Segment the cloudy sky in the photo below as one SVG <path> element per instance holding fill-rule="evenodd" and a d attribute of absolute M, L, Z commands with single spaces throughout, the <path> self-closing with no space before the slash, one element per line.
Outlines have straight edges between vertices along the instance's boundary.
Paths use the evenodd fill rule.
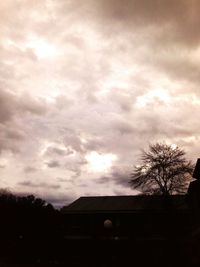
<path fill-rule="evenodd" d="M 147 149 L 149 142 L 162 141 L 178 145 L 186 151 L 188 158 L 195 161 L 199 154 L 200 130 L 199 124 L 200 100 L 200 2 L 196 0 L 36 0 L 7 0 L 0 3 L 0 152 L 0 187 L 19 193 L 31 193 L 43 198 L 55 205 L 63 205 L 83 195 L 119 195 L 136 193 L 128 184 L 130 171 L 137 162 L 141 149 Z"/>

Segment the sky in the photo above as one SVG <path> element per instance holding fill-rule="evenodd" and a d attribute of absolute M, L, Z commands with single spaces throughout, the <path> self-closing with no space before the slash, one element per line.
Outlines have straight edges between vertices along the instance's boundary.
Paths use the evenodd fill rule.
<path fill-rule="evenodd" d="M 148 149 L 149 143 L 160 142 L 177 145 L 185 150 L 187 158 L 195 161 L 199 157 L 200 125 L 199 119 L 200 107 L 200 2 L 196 0 L 73 0 L 8 0 L 0 2 L 0 175 L 0 188 L 6 188 L 18 194 L 33 194 L 46 200 L 56 206 L 61 206 L 67 204 L 81 196 L 112 195 L 133 195 L 139 192 L 129 187 L 130 172 L 137 163 L 142 149 Z"/>

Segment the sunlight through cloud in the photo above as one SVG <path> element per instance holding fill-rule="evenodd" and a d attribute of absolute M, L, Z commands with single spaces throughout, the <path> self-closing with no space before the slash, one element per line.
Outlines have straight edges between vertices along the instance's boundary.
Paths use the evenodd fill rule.
<path fill-rule="evenodd" d="M 117 156 L 113 154 L 100 154 L 94 151 L 85 156 L 88 163 L 88 170 L 92 172 L 107 172 L 112 167 L 113 163 L 117 158 Z"/>
<path fill-rule="evenodd" d="M 36 38 L 30 37 L 28 43 L 27 41 L 26 47 L 33 49 L 34 52 L 38 59 L 50 58 L 55 57 L 58 53 L 58 51 L 56 47 L 52 44 L 47 41 L 40 38 Z"/>
<path fill-rule="evenodd" d="M 139 107 L 144 107 L 150 103 L 152 103 L 157 100 L 162 102 L 165 103 L 170 103 L 171 99 L 171 98 L 168 91 L 164 89 L 154 89 L 156 90 L 149 91 L 147 94 L 137 97 L 136 106 Z"/>

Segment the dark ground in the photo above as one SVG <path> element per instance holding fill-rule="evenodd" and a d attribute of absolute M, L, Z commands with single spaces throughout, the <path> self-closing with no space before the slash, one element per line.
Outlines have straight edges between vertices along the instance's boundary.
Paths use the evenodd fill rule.
<path fill-rule="evenodd" d="M 1 245 L 0 249 L 1 253 L 0 266 L 4 267 L 20 267 L 24 266 L 31 267 L 59 267 L 63 266 L 78 267 L 96 267 L 133 266 L 200 266 L 197 264 L 192 264 L 188 262 L 184 255 L 177 256 L 178 250 L 175 244 L 156 244 L 151 242 L 144 245 L 144 242 L 135 243 L 133 242 L 108 240 L 100 241 L 75 241 L 67 242 L 63 240 L 54 240 L 54 243 L 47 243 L 40 240 L 36 243 L 34 242 L 30 243 L 20 240 L 20 242 L 13 243 L 9 242 L 3 246 Z"/>

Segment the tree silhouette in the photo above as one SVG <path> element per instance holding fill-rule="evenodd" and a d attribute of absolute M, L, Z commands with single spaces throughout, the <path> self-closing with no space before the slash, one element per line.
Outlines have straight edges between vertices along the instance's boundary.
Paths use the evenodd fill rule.
<path fill-rule="evenodd" d="M 162 143 L 156 143 L 149 146 L 149 151 L 142 151 L 141 158 L 141 164 L 136 166 L 131 174 L 131 178 L 130 183 L 133 188 L 138 188 L 144 193 L 148 194 L 169 195 L 178 193 L 181 194 L 185 193 L 187 187 L 193 171 L 194 166 L 190 161 L 186 160 L 184 151 L 178 147 L 173 145 L 169 145 Z"/>

